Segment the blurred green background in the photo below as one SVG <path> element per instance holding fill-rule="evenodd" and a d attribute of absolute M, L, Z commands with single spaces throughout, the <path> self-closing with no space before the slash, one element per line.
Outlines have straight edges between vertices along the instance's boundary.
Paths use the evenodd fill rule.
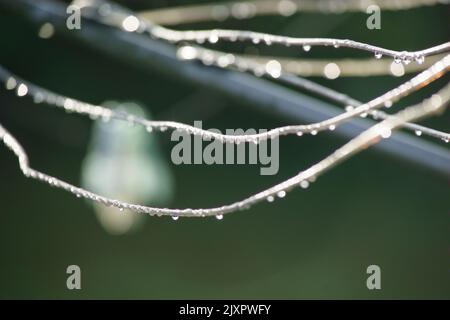
<path fill-rule="evenodd" d="M 373 150 L 358 155 L 323 176 L 307 190 L 296 190 L 272 204 L 262 203 L 247 211 L 228 215 L 221 221 L 214 219 L 179 219 L 146 217 L 144 225 L 134 232 L 119 236 L 110 235 L 98 223 L 91 204 L 62 191 L 23 177 L 13 154 L 0 146 L 0 298 L 66 298 L 71 299 L 94 298 L 164 299 L 279 298 L 450 298 L 449 221 L 450 206 L 448 177 Z M 203 120 L 205 128 L 271 128 L 285 124 L 286 120 L 258 112 L 257 108 L 155 72 L 151 73 L 117 60 L 58 34 L 47 40 L 37 37 L 38 27 L 2 7 L 0 13 L 0 63 L 15 73 L 46 88 L 99 105 L 106 100 L 133 101 L 143 105 L 156 119 L 185 121 Z M 346 141 L 328 133 L 303 138 L 287 137 L 280 141 L 280 170 L 277 176 L 259 176 L 259 166 L 174 166 L 170 161 L 171 142 L 169 134 L 156 133 L 162 156 L 166 161 L 175 179 L 175 195 L 170 207 L 208 207 L 237 200 L 289 177 L 328 154 Z M 448 6 L 435 6 L 399 12 L 382 12 L 382 30 L 372 31 L 366 29 L 366 14 L 352 13 L 339 15 L 297 14 L 289 18 L 261 17 L 246 21 L 226 21 L 220 27 L 248 29 L 300 36 L 349 38 L 395 49 L 417 50 L 448 41 Z M 32 167 L 80 185 L 81 166 L 88 149 L 92 123 L 88 118 L 65 113 L 50 107 L 34 105 L 29 99 L 20 99 L 0 89 L 0 122 L 26 147 Z M 365 102 L 411 76 L 403 77 L 343 78 L 333 81 L 314 79 Z M 372 264 L 380 265 L 382 272 L 382 291 L 369 291 L 366 287 L 366 267 Z M 82 272 L 82 290 L 69 291 L 66 287 L 66 267 L 72 264 L 80 265 Z M 194 1 L 162 1 L 126 1 L 129 8 L 138 9 L 190 3 Z M 317 57 L 333 54 L 362 57 L 368 54 L 313 48 L 311 55 Z M 429 126 L 448 131 L 448 112 L 439 118 L 423 121 Z M 401 103 L 417 102 L 432 89 L 426 89 Z M 199 24 L 182 28 L 209 27 L 215 24 Z M 431 88 L 442 86 L 441 81 Z"/>

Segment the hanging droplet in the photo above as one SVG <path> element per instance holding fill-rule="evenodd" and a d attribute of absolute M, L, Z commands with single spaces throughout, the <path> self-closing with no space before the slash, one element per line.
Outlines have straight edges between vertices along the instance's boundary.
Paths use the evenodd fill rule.
<path fill-rule="evenodd" d="M 303 136 L 303 132 L 300 131 L 295 134 L 300 137 Z"/>
<path fill-rule="evenodd" d="M 44 95 L 40 92 L 36 92 L 33 98 L 33 102 L 37 104 L 41 103 L 45 100 Z"/>
<path fill-rule="evenodd" d="M 417 56 L 415 59 L 418 64 L 423 64 L 425 60 L 425 56 Z"/>
<path fill-rule="evenodd" d="M 146 129 L 147 132 L 151 133 L 153 131 L 153 127 L 151 126 L 147 126 Z"/>
<path fill-rule="evenodd" d="M 404 57 L 403 59 L 403 63 L 406 65 L 410 64 L 412 61 L 413 60 L 409 57 Z"/>
<path fill-rule="evenodd" d="M 305 52 L 309 52 L 311 50 L 311 46 L 309 45 L 303 45 L 303 49 Z"/>
<path fill-rule="evenodd" d="M 213 44 L 217 43 L 219 40 L 219 38 L 217 34 L 215 33 L 213 33 L 209 36 L 208 41 L 209 42 Z"/>
<path fill-rule="evenodd" d="M 311 130 L 311 135 L 315 136 L 316 134 L 317 136 L 318 131 L 317 130 L 313 130 L 312 132 Z"/>
<path fill-rule="evenodd" d="M 422 131 L 418 130 L 415 131 L 416 136 L 421 136 L 422 135 Z"/>
<path fill-rule="evenodd" d="M 217 215 L 216 216 L 217 221 L 218 220 L 222 220 L 223 219 L 223 215 L 221 214 Z"/>
<path fill-rule="evenodd" d="M 334 125 L 330 125 L 329 128 L 330 131 L 334 131 L 336 128 L 336 126 Z"/>
<path fill-rule="evenodd" d="M 266 37 L 264 39 L 265 44 L 269 46 L 273 43 L 272 42 L 270 38 Z M 289 42 L 287 42 L 284 44 L 288 46 L 290 45 Z"/>
<path fill-rule="evenodd" d="M 280 190 L 277 194 L 278 197 L 280 198 L 284 198 L 286 195 L 286 193 L 283 189 L 281 192 Z"/>
<path fill-rule="evenodd" d="M 176 221 L 179 219 L 179 216 L 172 216 L 172 218 L 175 222 Z"/>
<path fill-rule="evenodd" d="M 275 198 L 273 196 L 269 196 L 266 198 L 268 202 L 274 202 Z"/>
<path fill-rule="evenodd" d="M 159 128 L 161 132 L 165 132 L 167 129 L 167 127 L 163 126 Z"/>
<path fill-rule="evenodd" d="M 7 81 L 6 82 L 5 86 L 7 90 L 11 90 L 15 88 L 17 84 L 17 82 L 13 77 L 9 77 Z"/>
<path fill-rule="evenodd" d="M 201 44 L 202 44 L 206 41 L 205 40 L 204 38 L 199 38 L 195 39 L 196 43 Z"/>
<path fill-rule="evenodd" d="M 304 189 L 307 189 L 309 186 L 309 182 L 306 180 L 304 180 L 300 182 L 300 187 Z"/>
<path fill-rule="evenodd" d="M 361 118 L 366 118 L 368 114 L 367 113 L 363 113 L 361 114 L 360 115 Z"/>
<path fill-rule="evenodd" d="M 137 30 L 138 30 L 139 26 L 140 26 L 140 22 L 138 18 L 134 16 L 130 15 L 131 16 L 127 16 L 122 22 L 122 27 L 125 31 L 129 32 L 133 32 Z"/>
<path fill-rule="evenodd" d="M 374 53 L 375 59 L 380 59 L 384 56 L 383 55 L 381 52 L 377 52 L 375 54 Z"/>
<path fill-rule="evenodd" d="M 123 207 L 119 207 L 119 211 L 122 212 L 124 211 L 124 208 Z"/>
<path fill-rule="evenodd" d="M 386 129 L 382 131 L 380 135 L 381 135 L 382 138 L 387 139 L 391 136 L 392 132 L 390 129 Z"/>
<path fill-rule="evenodd" d="M 28 87 L 24 84 L 23 83 L 21 84 L 17 87 L 17 96 L 21 97 L 25 96 L 28 92 Z"/>
<path fill-rule="evenodd" d="M 385 102 L 384 105 L 387 109 L 388 108 L 392 107 L 393 103 L 393 102 L 389 100 Z"/>

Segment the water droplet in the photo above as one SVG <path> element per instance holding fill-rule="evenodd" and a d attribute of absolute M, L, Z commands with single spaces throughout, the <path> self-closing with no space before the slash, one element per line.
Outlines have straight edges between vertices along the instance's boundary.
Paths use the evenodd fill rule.
<path fill-rule="evenodd" d="M 303 45 L 303 49 L 305 52 L 309 52 L 311 50 L 311 46 L 309 45 Z"/>
<path fill-rule="evenodd" d="M 163 126 L 159 128 L 161 132 L 165 132 L 167 129 L 167 127 Z"/>
<path fill-rule="evenodd" d="M 7 90 L 11 90 L 15 88 L 17 84 L 17 82 L 13 77 L 9 77 L 7 81 L 6 82 L 5 86 Z"/>
<path fill-rule="evenodd" d="M 415 131 L 416 136 L 421 136 L 422 135 L 422 131 L 418 130 Z"/>
<path fill-rule="evenodd" d="M 380 133 L 382 134 L 380 134 L 382 138 L 386 139 L 390 137 L 392 133 L 393 132 L 389 129 L 385 129 Z"/>
<path fill-rule="evenodd" d="M 367 113 L 363 113 L 361 114 L 360 115 L 361 118 L 365 118 L 369 115 Z"/>
<path fill-rule="evenodd" d="M 381 59 L 383 56 L 383 54 L 379 52 L 377 52 L 374 54 L 376 60 L 377 59 Z"/>
<path fill-rule="evenodd" d="M 417 56 L 415 59 L 418 64 L 423 64 L 425 60 L 425 57 L 423 56 Z"/>
<path fill-rule="evenodd" d="M 175 222 L 176 221 L 179 219 L 179 216 L 172 216 L 172 218 Z"/>
<path fill-rule="evenodd" d="M 410 64 L 412 61 L 413 60 L 409 57 L 404 57 L 403 59 L 403 63 L 406 65 Z"/>
<path fill-rule="evenodd" d="M 139 28 L 140 24 L 140 22 L 137 17 L 131 15 L 127 17 L 122 21 L 122 27 L 125 31 L 129 32 L 133 32 L 137 30 Z"/>
<path fill-rule="evenodd" d="M 346 112 L 349 112 L 354 110 L 354 107 L 352 106 L 346 106 L 345 109 Z"/>
<path fill-rule="evenodd" d="M 266 198 L 268 202 L 272 202 L 276 199 L 272 196 L 269 196 Z"/>
<path fill-rule="evenodd" d="M 50 23 L 46 22 L 48 23 L 44 23 L 40 28 L 38 32 L 38 36 L 43 39 L 48 39 L 52 37 L 54 35 L 55 31 L 54 26 Z"/>
<path fill-rule="evenodd" d="M 295 134 L 300 137 L 303 136 L 303 132 L 300 131 Z"/>
<path fill-rule="evenodd" d="M 272 44 L 272 40 L 271 42 L 270 38 L 266 37 L 264 39 L 265 44 L 269 46 Z M 284 43 L 288 46 L 290 45 L 289 42 Z"/>
<path fill-rule="evenodd" d="M 216 216 L 217 221 L 218 220 L 222 220 L 223 219 L 223 215 L 221 214 L 217 215 Z"/>
<path fill-rule="evenodd" d="M 19 85 L 17 89 L 17 96 L 21 97 L 25 96 L 28 92 L 28 87 L 24 84 L 23 83 Z"/>
<path fill-rule="evenodd" d="M 338 48 L 341 46 L 336 42 L 334 42 L 333 46 L 334 48 Z"/>
<path fill-rule="evenodd" d="M 205 40 L 204 38 L 197 38 L 195 39 L 196 43 L 201 44 L 202 44 L 206 41 Z"/>
<path fill-rule="evenodd" d="M 324 67 L 324 71 L 323 71 L 326 78 L 333 80 L 339 77 L 341 73 L 341 70 L 339 66 L 335 63 L 329 63 Z"/>
<path fill-rule="evenodd" d="M 283 189 L 281 192 L 280 190 L 277 194 L 278 197 L 280 198 L 284 198 L 286 195 L 286 193 Z"/>
<path fill-rule="evenodd" d="M 445 138 L 441 139 L 446 143 L 449 143 L 449 139 Z"/>
<path fill-rule="evenodd" d="M 124 208 L 123 207 L 119 207 L 119 211 L 122 212 L 124 211 Z"/>
<path fill-rule="evenodd" d="M 389 100 L 385 102 L 384 105 L 387 109 L 388 108 L 392 107 L 393 103 L 393 102 Z"/>
<path fill-rule="evenodd" d="M 40 92 L 36 92 L 36 93 L 33 98 L 34 103 L 38 104 L 43 102 L 44 100 L 44 95 Z"/>
<path fill-rule="evenodd" d="M 312 132 L 311 130 L 311 135 L 315 136 L 316 134 L 317 136 L 318 131 L 317 130 L 313 130 Z"/>
<path fill-rule="evenodd" d="M 309 182 L 306 180 L 304 180 L 300 182 L 300 187 L 304 189 L 308 188 L 309 186 Z"/>
<path fill-rule="evenodd" d="M 219 38 L 217 34 L 215 33 L 213 33 L 209 36 L 208 41 L 209 42 L 213 44 L 217 43 L 219 40 Z"/>
<path fill-rule="evenodd" d="M 329 128 L 330 131 L 334 131 L 336 128 L 336 126 L 334 125 L 330 125 Z"/>

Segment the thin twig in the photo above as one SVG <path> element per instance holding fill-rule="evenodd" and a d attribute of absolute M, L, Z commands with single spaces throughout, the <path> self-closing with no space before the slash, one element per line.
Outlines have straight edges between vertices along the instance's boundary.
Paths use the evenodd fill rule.
<path fill-rule="evenodd" d="M 301 47 L 308 51 L 313 46 L 329 46 L 337 48 L 344 47 L 373 53 L 376 57 L 389 56 L 393 58 L 398 63 L 402 62 L 406 64 L 416 60 L 420 65 L 426 57 L 450 51 L 450 42 L 443 43 L 427 49 L 416 51 L 399 51 L 388 49 L 373 45 L 347 39 L 321 38 L 298 38 L 250 31 L 218 29 L 206 30 L 197 30 L 179 31 L 167 28 L 148 20 L 138 19 L 134 12 L 110 2 L 101 0 L 79 0 L 74 2 L 86 9 L 84 16 L 106 24 L 124 29 L 130 32 L 147 32 L 153 37 L 174 43 L 190 41 L 201 43 L 208 42 L 214 44 L 220 41 L 234 42 L 241 41 L 271 45 L 276 44 L 291 47 Z M 124 23 L 131 17 L 135 20 L 135 24 L 131 30 L 124 28 Z M 102 10 L 103 5 L 108 5 L 108 11 Z"/>

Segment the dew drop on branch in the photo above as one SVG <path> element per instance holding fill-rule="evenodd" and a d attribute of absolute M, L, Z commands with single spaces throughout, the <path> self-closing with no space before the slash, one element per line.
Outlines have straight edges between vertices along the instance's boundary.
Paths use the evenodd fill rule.
<path fill-rule="evenodd" d="M 280 190 L 277 194 L 278 197 L 280 198 L 284 198 L 286 195 L 286 193 L 283 189 L 281 192 Z"/>
<path fill-rule="evenodd" d="M 417 56 L 416 59 L 415 59 L 418 64 L 423 64 L 425 60 L 425 57 L 423 56 Z"/>
<path fill-rule="evenodd" d="M 309 186 L 309 182 L 306 180 L 302 180 L 300 183 L 300 187 L 304 189 L 307 189 Z"/>

